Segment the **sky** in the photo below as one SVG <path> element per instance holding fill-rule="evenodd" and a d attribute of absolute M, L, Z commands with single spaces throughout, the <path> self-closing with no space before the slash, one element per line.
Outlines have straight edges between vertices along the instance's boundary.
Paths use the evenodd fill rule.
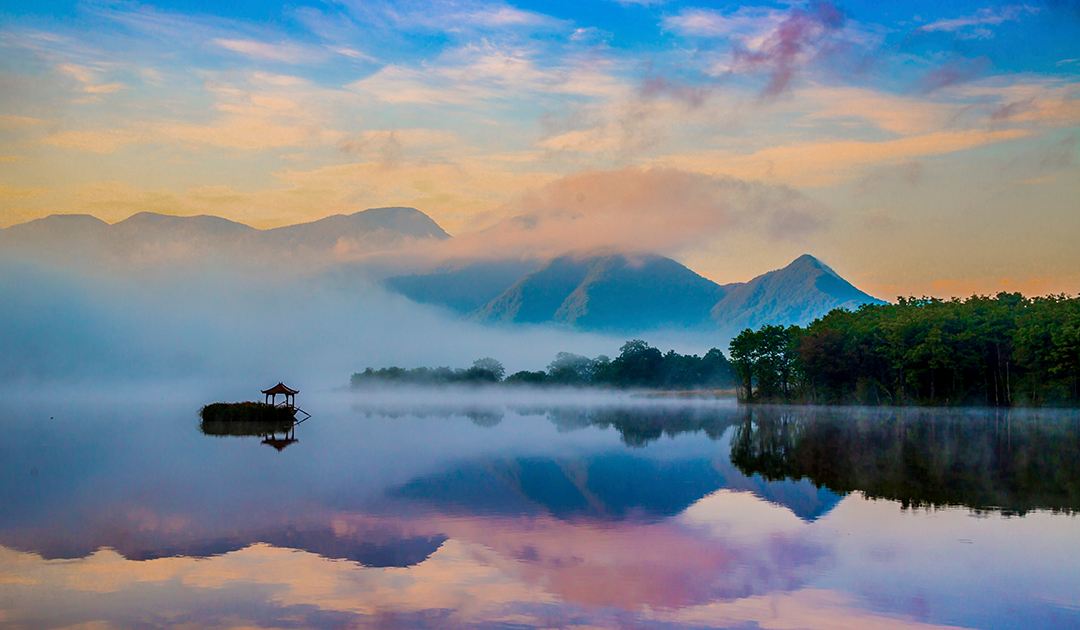
<path fill-rule="evenodd" d="M 718 282 L 745 280 L 807 252 L 817 255 L 862 289 L 888 299 L 901 295 L 964 295 L 1014 289 L 1034 294 L 1080 290 L 1080 2 L 770 2 L 750 4 L 640 0 L 527 2 L 303 0 L 280 5 L 250 1 L 81 2 L 0 0 L 0 228 L 55 213 L 89 213 L 113 223 L 139 211 L 217 215 L 266 228 L 384 205 L 417 206 L 454 235 L 486 234 L 490 250 L 623 247 L 664 252 Z M 504 226 L 540 226 L 527 239 Z"/>

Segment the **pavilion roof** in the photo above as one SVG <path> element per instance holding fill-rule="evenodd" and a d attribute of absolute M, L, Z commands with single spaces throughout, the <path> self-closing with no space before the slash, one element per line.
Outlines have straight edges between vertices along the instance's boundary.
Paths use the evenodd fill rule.
<path fill-rule="evenodd" d="M 265 390 L 261 390 L 263 394 L 270 395 L 279 394 L 294 395 L 299 393 L 299 390 L 292 389 L 280 382 L 270 388 Z"/>

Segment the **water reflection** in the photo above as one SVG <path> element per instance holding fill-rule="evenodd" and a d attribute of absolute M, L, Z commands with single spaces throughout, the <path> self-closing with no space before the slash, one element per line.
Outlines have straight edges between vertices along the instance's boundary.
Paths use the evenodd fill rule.
<path fill-rule="evenodd" d="M 300 441 L 295 437 L 296 426 L 306 420 L 297 421 L 290 419 L 275 421 L 247 420 L 232 420 L 202 419 L 199 426 L 201 432 L 205 435 L 219 437 L 261 437 L 261 444 L 269 446 L 280 452 L 289 446 Z"/>
<path fill-rule="evenodd" d="M 0 623 L 38 627 L 98 622 L 122 626 L 164 624 L 284 626 L 636 625 L 854 627 L 935 625 L 1067 625 L 1080 621 L 1080 571 L 1070 559 L 1080 550 L 1080 530 L 1074 517 L 1037 510 L 1076 511 L 1080 460 L 1077 415 L 736 407 L 732 404 L 617 403 L 605 404 L 480 403 L 467 405 L 368 405 L 346 397 L 304 428 L 304 447 L 272 456 L 246 441 L 216 438 L 245 434 L 295 440 L 295 428 L 257 427 L 193 426 L 183 404 L 147 423 L 142 408 L 114 418 L 115 404 L 56 423 L 14 422 L 0 458 L 0 600 Z M 52 416 L 35 407 L 22 412 L 24 418 Z M 923 505 L 943 506 L 935 513 L 903 508 Z"/>
<path fill-rule="evenodd" d="M 732 439 L 731 459 L 742 471 L 772 480 L 805 478 L 842 494 L 857 490 L 869 497 L 899 501 L 903 507 L 963 506 L 977 510 L 999 510 L 1008 514 L 1023 514 L 1036 508 L 1073 512 L 1080 508 L 1080 421 L 1075 414 L 1032 411 L 1000 411 L 964 412 L 922 409 L 893 411 L 863 409 L 845 412 L 779 408 L 747 410 Z"/>

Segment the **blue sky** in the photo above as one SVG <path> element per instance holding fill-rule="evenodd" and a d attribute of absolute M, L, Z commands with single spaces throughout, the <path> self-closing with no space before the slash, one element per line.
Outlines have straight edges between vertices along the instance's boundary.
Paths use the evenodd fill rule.
<path fill-rule="evenodd" d="M 345 2 L 42 2 L 0 3 L 0 227 L 56 212 L 87 212 L 114 222 L 142 209 L 179 214 L 212 213 L 267 227 L 385 204 L 415 204 L 456 234 L 499 233 L 506 247 L 543 253 L 603 247 L 648 249 L 673 255 L 718 280 L 739 279 L 811 250 L 879 293 L 961 293 L 1014 287 L 1033 292 L 1080 290 L 1078 155 L 1080 109 L 1080 2 L 777 2 L 752 4 L 658 1 L 544 2 Z M 515 232 L 505 219 L 524 214 L 533 216 L 529 233 Z"/>

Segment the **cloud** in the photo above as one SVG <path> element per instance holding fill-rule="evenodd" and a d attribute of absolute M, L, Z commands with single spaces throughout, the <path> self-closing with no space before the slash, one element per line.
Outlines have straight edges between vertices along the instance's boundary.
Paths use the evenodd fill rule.
<path fill-rule="evenodd" d="M 602 60 L 566 58 L 553 61 L 542 57 L 536 49 L 484 43 L 449 49 L 432 62 L 419 67 L 400 64 L 386 65 L 372 75 L 351 83 L 346 87 L 353 91 L 387 103 L 434 105 L 475 105 L 490 101 L 531 101 L 561 97 L 606 98 L 625 92 L 624 83 L 610 74 Z"/>
<path fill-rule="evenodd" d="M 450 152 L 459 149 L 461 140 L 457 135 L 451 132 L 433 129 L 417 128 L 402 128 L 398 129 L 370 130 L 351 135 L 341 141 L 338 145 L 342 152 L 352 156 L 370 159 L 375 158 L 385 167 L 398 167 L 406 156 L 406 152 L 412 150 L 430 157 L 436 149 L 444 149 L 448 153 L 447 158 L 451 157 Z"/>
<path fill-rule="evenodd" d="M 101 82 L 97 79 L 103 70 L 73 63 L 62 63 L 57 66 L 57 70 L 77 82 L 80 86 L 80 91 L 89 96 L 76 102 L 94 102 L 99 100 L 100 95 L 109 94 L 125 89 L 125 84 L 118 82 Z"/>
<path fill-rule="evenodd" d="M 47 190 L 39 187 L 11 186 L 0 183 L 0 203 L 12 200 L 19 200 L 39 196 L 47 192 Z M 3 162 L 2 158 L 7 156 L 0 156 L 0 162 Z"/>
<path fill-rule="evenodd" d="M 477 255 L 529 254 L 544 256 L 603 250 L 673 253 L 729 235 L 752 231 L 776 237 L 798 236 L 818 229 L 824 224 L 819 206 L 793 189 L 664 168 L 629 168 L 620 170 L 584 172 L 560 178 L 505 205 L 500 213 L 508 217 L 483 230 L 461 235 L 444 246 L 451 253 Z"/>
<path fill-rule="evenodd" d="M 216 115 L 207 120 L 159 119 L 130 120 L 119 126 L 111 128 L 106 127 L 57 130 L 44 136 L 41 142 L 47 145 L 102 154 L 112 153 L 124 147 L 134 145 L 172 145 L 187 149 L 213 148 L 248 151 L 314 146 L 331 146 L 342 139 L 344 133 L 332 127 L 328 105 L 349 93 L 318 88 L 305 80 L 294 76 L 254 72 L 233 83 L 207 82 L 204 87 L 216 101 L 213 107 Z"/>
<path fill-rule="evenodd" d="M 11 115 L 0 115 L 0 129 L 5 130 L 17 130 L 42 126 L 46 124 L 46 120 L 39 118 L 27 116 Z"/>
<path fill-rule="evenodd" d="M 525 32 L 569 28 L 569 23 L 546 14 L 523 9 L 501 2 L 484 2 L 477 0 L 436 0 L 430 1 L 410 0 L 388 1 L 344 0 L 344 4 L 355 22 L 376 30 L 402 33 L 435 32 L 456 37 L 472 38 L 472 36 L 505 32 Z"/>
<path fill-rule="evenodd" d="M 919 86 L 920 91 L 925 94 L 972 80 L 982 75 L 990 65 L 988 60 L 985 56 L 972 59 L 954 59 L 928 72 L 920 79 Z"/>
<path fill-rule="evenodd" d="M 769 81 L 763 91 L 765 96 L 774 96 L 786 90 L 798 68 L 806 63 L 808 56 L 812 55 L 831 33 L 840 29 L 844 25 L 845 15 L 830 2 L 814 3 L 809 10 L 793 9 L 760 44 L 742 47 L 736 50 L 734 57 L 734 68 L 765 69 L 769 75 Z"/>
<path fill-rule="evenodd" d="M 256 60 L 275 61 L 291 64 L 298 64 L 312 61 L 320 57 L 310 49 L 292 43 L 284 42 L 273 43 L 249 39 L 229 38 L 216 38 L 210 41 L 215 45 L 224 49 Z"/>
<path fill-rule="evenodd" d="M 987 27 L 999 25 L 1008 22 L 1017 21 L 1026 16 L 1038 13 L 1040 8 L 1028 5 L 1012 5 L 1003 7 L 989 8 L 982 8 L 973 14 L 960 17 L 937 20 L 921 26 L 917 30 L 921 32 L 940 32 L 957 33 L 966 38 L 979 39 L 985 39 L 993 36 L 993 31 Z"/>
<path fill-rule="evenodd" d="M 942 131 L 880 141 L 852 140 L 828 140 L 767 147 L 745 155 L 726 151 L 702 152 L 668 156 L 657 161 L 679 168 L 708 173 L 729 174 L 746 179 L 780 182 L 790 185 L 819 187 L 833 185 L 855 177 L 863 170 L 874 166 L 903 164 L 914 158 L 947 154 L 979 147 L 989 144 L 1029 137 L 1031 132 L 1022 129 Z"/>
<path fill-rule="evenodd" d="M 810 121 L 830 121 L 861 120 L 867 122 L 884 131 L 902 135 L 923 133 L 942 128 L 949 121 L 958 115 L 958 107 L 952 104 L 896 95 L 865 88 L 836 86 L 805 88 L 799 92 L 799 99 L 811 104 L 806 118 Z"/>
<path fill-rule="evenodd" d="M 726 13 L 709 9 L 685 8 L 675 14 L 664 17 L 661 23 L 665 29 L 686 37 L 725 38 L 737 37 L 746 38 L 760 37 L 782 21 L 784 13 L 780 10 L 744 6 L 732 12 Z"/>
<path fill-rule="evenodd" d="M 840 36 L 847 22 L 846 16 L 834 3 L 822 1 L 793 7 L 786 11 L 757 7 L 743 7 L 728 13 L 705 9 L 685 9 L 663 20 L 663 27 L 684 37 L 711 38 L 724 40 L 731 45 L 730 58 L 712 68 L 709 73 L 716 75 L 762 73 L 769 79 L 761 92 L 766 97 L 776 96 L 788 88 L 797 72 L 817 57 L 831 54 L 839 50 L 852 47 L 853 41 L 844 40 Z"/>

